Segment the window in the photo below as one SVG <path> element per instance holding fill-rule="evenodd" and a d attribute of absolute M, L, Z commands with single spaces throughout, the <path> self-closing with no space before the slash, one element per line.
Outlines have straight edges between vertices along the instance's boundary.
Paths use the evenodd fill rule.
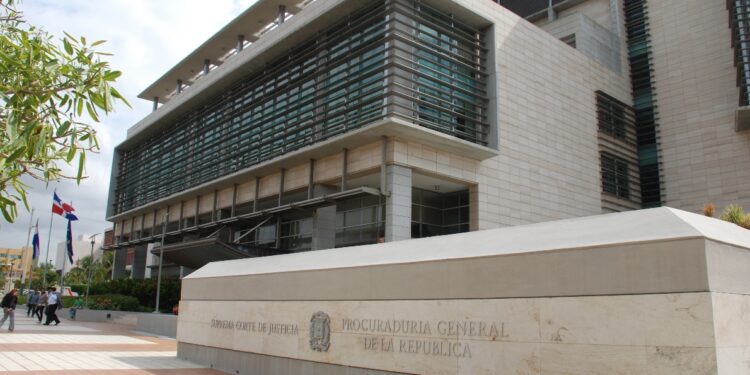
<path fill-rule="evenodd" d="M 627 105 L 608 95 L 598 90 L 596 94 L 598 125 L 600 132 L 607 134 L 623 141 L 634 142 L 635 128 L 635 119 L 633 109 Z"/>
<path fill-rule="evenodd" d="M 560 39 L 562 42 L 568 45 L 573 48 L 575 48 L 577 47 L 576 40 L 576 36 L 575 34 L 571 34 L 569 35 L 564 37 Z"/>
<path fill-rule="evenodd" d="M 601 163 L 601 168 L 602 188 L 604 192 L 612 194 L 624 199 L 628 199 L 630 196 L 630 192 L 629 183 L 630 183 L 628 162 L 618 157 L 603 151 L 600 155 Z"/>
<path fill-rule="evenodd" d="M 441 235 L 465 232 L 469 231 L 470 216 L 469 215 L 469 194 L 467 190 L 444 194 L 428 190 L 414 188 L 412 191 L 412 238 L 420 238 Z"/>
<path fill-rule="evenodd" d="M 368 197 L 350 199 L 338 202 L 336 210 L 336 247 L 350 246 L 376 243 L 380 237 L 384 237 L 385 208 L 383 199 L 376 196 L 366 196 Z"/>
<path fill-rule="evenodd" d="M 287 251 L 296 252 L 310 250 L 312 245 L 313 222 L 311 217 L 306 218 L 290 220 L 283 220 L 281 223 L 281 229 L 280 236 L 281 248 Z"/>
<path fill-rule="evenodd" d="M 414 103 L 417 122 L 424 126 L 479 144 L 486 144 L 486 91 L 483 67 L 486 53 L 482 45 L 482 33 L 462 24 L 449 15 L 419 3 L 415 7 L 412 32 L 415 38 L 408 44 L 412 54 L 414 71 L 412 77 L 416 99 Z"/>

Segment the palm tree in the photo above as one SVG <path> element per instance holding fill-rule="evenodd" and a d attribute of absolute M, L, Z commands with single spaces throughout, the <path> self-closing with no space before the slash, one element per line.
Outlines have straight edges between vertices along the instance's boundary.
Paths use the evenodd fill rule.
<path fill-rule="evenodd" d="M 92 283 L 96 283 L 105 281 L 110 280 L 113 268 L 114 260 L 114 252 L 108 251 L 103 254 L 101 258 L 95 262 L 92 267 Z"/>

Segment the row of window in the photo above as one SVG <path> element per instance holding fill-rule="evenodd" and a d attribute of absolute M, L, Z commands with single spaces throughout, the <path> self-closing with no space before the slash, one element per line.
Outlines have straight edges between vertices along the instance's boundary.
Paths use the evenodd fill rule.
<path fill-rule="evenodd" d="M 632 201 L 640 205 L 640 198 L 636 188 L 637 174 L 636 165 L 632 161 L 637 155 L 635 120 L 633 108 L 603 92 L 597 90 L 596 94 L 597 118 L 599 133 L 601 183 L 603 193 L 608 194 L 619 199 Z"/>
<path fill-rule="evenodd" d="M 469 195 L 468 190 L 444 194 L 436 192 L 414 188 L 412 192 L 412 238 L 417 238 L 464 232 L 469 231 Z M 375 243 L 385 237 L 385 203 L 383 197 L 373 196 L 366 196 L 339 201 L 336 205 L 335 246 L 341 247 Z M 246 235 L 246 231 L 236 231 L 234 240 L 239 240 L 241 246 L 276 247 L 277 237 L 280 248 L 286 251 L 294 252 L 310 250 L 312 246 L 313 220 L 311 216 L 281 219 L 279 223 L 272 220 Z"/>
<path fill-rule="evenodd" d="M 623 0 L 628 49 L 628 56 L 630 67 L 633 98 L 634 103 L 633 107 L 636 125 L 638 152 L 638 166 L 640 182 L 641 202 L 643 208 L 661 206 L 661 180 L 658 162 L 657 143 L 657 122 L 658 114 L 655 95 L 654 83 L 652 77 L 652 63 L 648 9 L 648 0 Z"/>
<path fill-rule="evenodd" d="M 730 12 L 730 25 L 732 29 L 732 44 L 734 48 L 734 60 L 737 71 L 737 85 L 740 89 L 740 96 L 739 101 L 741 106 L 746 106 L 750 105 L 750 0 L 728 0 L 727 4 Z"/>

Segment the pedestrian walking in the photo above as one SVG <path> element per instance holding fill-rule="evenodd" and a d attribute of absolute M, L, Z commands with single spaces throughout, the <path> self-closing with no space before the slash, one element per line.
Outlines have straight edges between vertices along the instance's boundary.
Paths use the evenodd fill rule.
<path fill-rule="evenodd" d="M 13 289 L 4 296 L 0 304 L 3 310 L 3 317 L 0 321 L 0 329 L 9 317 L 10 319 L 9 328 L 9 332 L 14 332 L 14 311 L 16 307 L 17 301 L 17 289 Z"/>
<path fill-rule="evenodd" d="M 54 320 L 57 326 L 60 322 L 60 321 L 56 314 L 56 310 L 58 309 L 58 304 L 61 300 L 59 295 L 56 291 L 56 287 L 51 287 L 48 291 L 47 309 L 46 313 L 47 317 L 44 325 L 49 325 Z"/>
<path fill-rule="evenodd" d="M 39 291 L 33 291 L 33 290 L 29 293 L 27 303 L 27 317 L 29 317 L 36 312 L 36 305 L 39 303 L 40 295 Z"/>
<path fill-rule="evenodd" d="M 44 313 L 46 309 L 48 299 L 48 295 L 46 291 L 42 291 L 40 295 L 39 301 L 37 305 L 35 310 L 35 314 L 38 320 L 38 323 L 41 323 L 43 316 Z"/>

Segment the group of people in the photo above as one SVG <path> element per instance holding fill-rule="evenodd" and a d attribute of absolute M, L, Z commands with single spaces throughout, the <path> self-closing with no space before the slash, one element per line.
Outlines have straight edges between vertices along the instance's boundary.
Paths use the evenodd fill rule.
<path fill-rule="evenodd" d="M 47 316 L 44 325 L 49 325 L 54 321 L 57 326 L 60 321 L 55 312 L 62 307 L 62 299 L 60 293 L 56 291 L 56 287 L 50 287 L 45 291 L 30 291 L 28 295 L 27 304 L 27 317 L 33 316 L 38 319 L 38 323 L 41 323 L 43 316 Z M 0 330 L 7 319 L 10 319 L 9 328 L 9 332 L 13 332 L 15 320 L 14 315 L 18 299 L 18 293 L 17 289 L 13 289 L 4 296 L 0 304 L 3 310 L 3 317 L 0 321 Z"/>
<path fill-rule="evenodd" d="M 41 324 L 43 313 L 46 318 L 44 325 L 50 325 L 53 320 L 57 326 L 60 322 L 55 312 L 62 309 L 62 299 L 60 293 L 56 291 L 56 287 L 50 287 L 45 291 L 34 291 L 30 292 L 27 302 L 27 316 L 35 316 Z"/>

